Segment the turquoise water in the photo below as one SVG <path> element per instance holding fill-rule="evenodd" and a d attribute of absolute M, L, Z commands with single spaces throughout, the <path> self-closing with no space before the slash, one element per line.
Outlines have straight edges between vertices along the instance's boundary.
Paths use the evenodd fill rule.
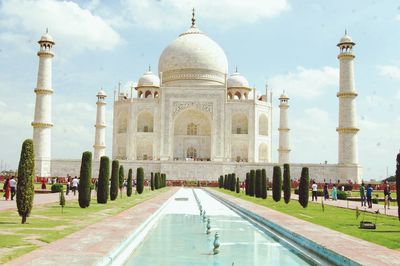
<path fill-rule="evenodd" d="M 210 216 L 211 224 L 211 234 L 206 234 L 206 224 L 199 215 L 179 214 L 166 214 L 160 218 L 157 224 L 151 230 L 139 247 L 135 251 L 124 265 L 138 265 L 142 266 L 153 265 L 189 266 L 204 265 L 222 265 L 226 266 L 237 265 L 311 265 L 305 260 L 287 247 L 282 245 L 271 237 L 260 231 L 254 226 L 247 221 L 240 217 L 232 216 Z M 212 255 L 214 236 L 215 232 L 218 232 L 221 245 L 219 249 L 220 253 L 216 255 Z"/>

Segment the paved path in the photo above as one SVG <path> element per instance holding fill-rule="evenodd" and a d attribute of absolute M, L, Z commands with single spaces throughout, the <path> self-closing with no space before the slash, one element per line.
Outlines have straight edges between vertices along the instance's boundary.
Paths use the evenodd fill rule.
<path fill-rule="evenodd" d="M 313 224 L 274 210 L 222 193 L 212 189 L 211 192 L 216 194 L 221 197 L 265 218 L 266 219 L 281 226 L 294 233 L 302 236 L 313 241 L 319 245 L 338 253 L 362 265 L 372 265 L 389 266 L 400 265 L 400 252 L 372 243 L 335 231 L 319 225 Z"/>
<path fill-rule="evenodd" d="M 48 265 L 55 265 L 59 266 L 68 265 L 95 265 L 104 257 L 117 247 L 131 234 L 169 198 L 180 188 L 171 188 L 171 189 L 118 214 L 91 225 L 82 230 L 69 235 L 62 239 L 53 242 L 34 251 L 20 257 L 6 264 L 7 265 L 33 265 L 37 266 Z"/>

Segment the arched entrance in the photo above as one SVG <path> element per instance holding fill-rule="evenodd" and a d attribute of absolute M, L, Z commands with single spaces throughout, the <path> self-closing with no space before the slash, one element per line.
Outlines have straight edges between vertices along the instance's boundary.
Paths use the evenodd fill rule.
<path fill-rule="evenodd" d="M 174 121 L 174 132 L 173 155 L 174 160 L 201 160 L 205 161 L 210 160 L 211 156 L 211 121 L 208 115 L 197 109 L 192 108 L 179 112 Z"/>

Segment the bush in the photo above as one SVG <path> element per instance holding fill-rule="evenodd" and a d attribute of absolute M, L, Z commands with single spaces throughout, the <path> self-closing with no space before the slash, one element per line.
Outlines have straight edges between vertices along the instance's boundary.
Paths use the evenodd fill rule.
<path fill-rule="evenodd" d="M 256 171 L 255 184 L 255 195 L 257 198 L 261 197 L 262 184 L 261 173 L 261 169 L 257 169 Z"/>
<path fill-rule="evenodd" d="M 79 205 L 82 209 L 83 208 L 89 207 L 91 198 L 91 190 L 90 185 L 91 187 L 92 173 L 92 153 L 88 151 L 87 151 L 82 154 L 81 168 L 80 171 L 80 179 L 78 189 L 79 194 L 78 195 L 78 199 Z"/>
<path fill-rule="evenodd" d="M 245 186 L 245 194 L 248 195 L 249 195 L 249 184 L 250 180 L 249 179 L 250 173 L 248 172 L 246 173 Z"/>
<path fill-rule="evenodd" d="M 97 203 L 102 204 L 106 204 L 108 199 L 109 193 L 109 188 L 110 168 L 110 162 L 108 157 L 103 155 L 100 159 L 100 165 L 98 181 L 97 198 Z"/>
<path fill-rule="evenodd" d="M 309 170 L 307 167 L 303 167 L 302 169 L 299 186 L 299 203 L 303 206 L 301 207 L 306 208 L 308 204 L 309 196 Z"/>
<path fill-rule="evenodd" d="M 155 188 L 155 186 L 154 182 L 155 182 L 154 178 L 154 174 L 155 173 L 151 172 L 150 185 L 152 192 Z"/>
<path fill-rule="evenodd" d="M 281 198 L 282 190 L 282 175 L 280 166 L 274 166 L 273 171 L 273 183 L 272 185 L 273 189 L 272 194 L 273 192 L 273 197 L 274 201 L 279 202 Z"/>
<path fill-rule="evenodd" d="M 380 203 L 379 202 L 378 198 L 372 198 L 372 203 L 376 204 Z M 347 198 L 347 195 L 346 196 Z"/>
<path fill-rule="evenodd" d="M 288 204 L 290 200 L 291 194 L 291 185 L 290 172 L 290 168 L 289 164 L 284 164 L 283 182 L 284 198 L 285 203 Z"/>
<path fill-rule="evenodd" d="M 238 177 L 236 180 L 236 193 L 240 193 L 240 182 Z"/>
<path fill-rule="evenodd" d="M 337 191 L 337 198 L 343 200 L 347 200 L 348 194 L 346 192 L 342 191 Z M 323 196 L 323 193 L 322 194 Z"/>
<path fill-rule="evenodd" d="M 155 189 L 159 189 L 160 187 L 160 179 L 159 181 L 160 177 L 160 175 L 157 171 L 157 173 L 155 173 L 155 177 L 154 179 L 155 183 L 154 186 L 155 184 Z"/>
<path fill-rule="evenodd" d="M 56 183 L 52 185 L 51 188 L 51 192 L 54 193 L 58 193 L 64 190 L 64 188 L 63 184 L 57 183 Z"/>
<path fill-rule="evenodd" d="M 64 192 L 62 189 L 60 192 L 59 203 L 60 207 L 61 205 L 61 211 L 63 214 L 63 209 L 65 205 L 66 201 L 65 199 Z"/>
<path fill-rule="evenodd" d="M 127 184 L 127 196 L 130 197 L 131 197 L 132 193 L 132 188 L 133 184 L 132 179 L 132 169 L 129 169 L 128 173 Z"/>
<path fill-rule="evenodd" d="M 261 197 L 264 199 L 268 198 L 267 197 L 267 184 L 266 171 L 267 170 L 263 169 L 261 171 L 261 180 L 262 178 L 261 187 L 262 185 L 261 190 Z"/>
<path fill-rule="evenodd" d="M 223 188 L 223 175 L 220 176 L 218 182 L 219 180 L 219 188 Z"/>
<path fill-rule="evenodd" d="M 230 189 L 233 193 L 234 192 L 236 188 L 236 174 L 234 173 L 231 174 Z"/>
<path fill-rule="evenodd" d="M 122 199 L 122 192 L 124 184 L 124 169 L 122 165 L 120 165 L 119 170 L 119 188 L 121 197 Z"/>
<path fill-rule="evenodd" d="M 18 179 L 16 195 L 16 200 L 18 212 L 22 219 L 21 223 L 25 225 L 27 217 L 30 215 L 33 206 L 34 190 L 34 178 L 35 174 L 34 167 L 35 167 L 34 160 L 34 148 L 32 139 L 28 139 L 23 142 L 21 151 L 19 164 L 18 169 Z"/>
<path fill-rule="evenodd" d="M 249 196 L 254 196 L 255 194 L 255 184 L 256 174 L 255 170 L 251 170 L 250 172 L 249 181 Z"/>
<path fill-rule="evenodd" d="M 138 169 L 137 167 L 137 174 L 136 189 L 138 194 L 142 194 L 144 189 L 144 172 L 143 168 L 139 167 Z"/>
<path fill-rule="evenodd" d="M 352 191 L 353 187 L 352 184 L 344 183 L 340 184 L 338 184 L 337 187 L 338 191 L 341 191 L 342 186 L 344 187 L 344 191 Z"/>
<path fill-rule="evenodd" d="M 118 195 L 119 181 L 119 175 L 118 177 L 119 171 L 119 161 L 117 160 L 113 160 L 112 162 L 111 181 L 110 194 L 110 198 L 112 201 L 116 199 Z"/>

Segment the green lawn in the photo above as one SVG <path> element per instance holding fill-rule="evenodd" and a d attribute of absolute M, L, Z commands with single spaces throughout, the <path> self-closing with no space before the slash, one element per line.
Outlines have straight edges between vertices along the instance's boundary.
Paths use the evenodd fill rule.
<path fill-rule="evenodd" d="M 222 189 L 215 188 L 215 190 L 270 208 L 275 210 L 298 218 L 315 224 L 321 225 L 334 230 L 371 242 L 393 249 L 400 250 L 400 222 L 397 217 L 387 216 L 382 214 L 378 215 L 377 222 L 377 230 L 367 230 L 359 229 L 359 223 L 365 215 L 365 220 L 375 222 L 375 214 L 359 212 L 361 213 L 357 221 L 355 210 L 340 208 L 327 205 L 324 206 L 325 211 L 323 211 L 320 203 L 317 204 L 309 202 L 308 207 L 303 209 L 297 200 L 292 200 L 289 204 L 285 204 L 283 197 L 279 203 L 272 201 L 272 196 L 268 196 L 266 200 L 258 198 L 247 196 L 243 193 L 240 194 Z"/>
<path fill-rule="evenodd" d="M 147 188 L 142 195 L 133 195 L 129 198 L 124 194 L 122 200 L 119 196 L 116 201 L 110 201 L 106 204 L 97 204 L 96 198 L 92 198 L 91 203 L 89 208 L 85 209 L 80 208 L 77 200 L 67 201 L 62 214 L 61 207 L 56 203 L 34 206 L 31 216 L 27 220 L 27 224 L 21 225 L 21 219 L 18 215 L 17 211 L 0 211 L 0 265 L 8 261 L 38 248 L 41 243 L 44 244 L 54 241 L 72 233 L 80 230 L 89 225 L 99 221 L 107 217 L 115 215 L 137 204 L 168 190 L 168 188 L 164 188 L 156 191 L 152 191 Z"/>

